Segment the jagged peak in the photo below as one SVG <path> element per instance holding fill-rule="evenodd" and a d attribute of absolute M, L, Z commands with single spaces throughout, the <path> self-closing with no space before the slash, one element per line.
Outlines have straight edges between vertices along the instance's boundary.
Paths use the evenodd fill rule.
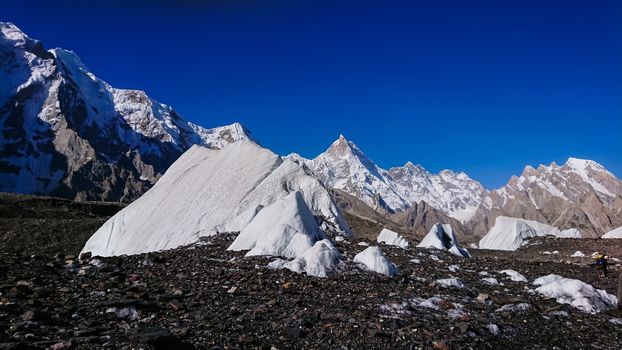
<path fill-rule="evenodd" d="M 463 171 L 456 171 L 449 169 L 444 169 L 440 171 L 439 174 L 444 174 L 460 179 L 469 179 L 470 177 Z"/>
<path fill-rule="evenodd" d="M 527 177 L 531 175 L 534 175 L 537 171 L 537 169 L 530 165 L 526 165 L 523 170 L 523 171 L 520 176 L 521 177 Z"/>
<path fill-rule="evenodd" d="M 19 41 L 23 42 L 28 40 L 32 40 L 22 31 L 16 25 L 11 22 L 0 22 L 0 32 L 3 38 L 10 41 L 19 42 Z"/>
<path fill-rule="evenodd" d="M 243 140 L 250 141 L 254 143 L 259 144 L 254 139 L 251 133 L 244 125 L 239 122 L 235 122 L 230 124 L 217 127 L 210 129 L 210 130 L 219 132 L 222 136 L 224 132 L 225 133 L 229 133 L 231 137 L 231 140 Z"/>
<path fill-rule="evenodd" d="M 43 44 L 39 41 L 29 37 L 11 22 L 0 22 L 0 47 L 9 48 L 17 48 L 33 54 L 42 59 L 53 59 L 54 57 L 51 53 L 45 50 Z"/>
<path fill-rule="evenodd" d="M 343 134 L 340 134 L 338 139 L 333 142 L 326 152 L 327 153 L 335 155 L 343 155 L 353 153 L 356 151 L 354 150 L 360 151 L 356 145 L 352 142 L 347 139 Z"/>
<path fill-rule="evenodd" d="M 403 167 L 412 171 L 424 172 L 428 172 L 427 171 L 421 164 L 415 164 L 410 161 L 407 161 Z"/>
<path fill-rule="evenodd" d="M 242 134 L 244 134 L 250 138 L 251 137 L 251 133 L 249 129 L 245 127 L 242 123 L 238 122 L 234 122 L 234 123 L 225 126 L 225 127 L 233 129 L 237 131 Z"/>

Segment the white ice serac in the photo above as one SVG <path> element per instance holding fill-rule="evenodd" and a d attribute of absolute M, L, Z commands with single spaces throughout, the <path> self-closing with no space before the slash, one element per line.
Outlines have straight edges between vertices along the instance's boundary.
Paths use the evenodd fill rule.
<path fill-rule="evenodd" d="M 243 140 L 226 146 L 221 150 L 213 150 L 195 145 L 179 158 L 153 188 L 107 221 L 88 241 L 83 249 L 102 256 L 140 253 L 173 248 L 195 242 L 201 237 L 224 232 L 243 232 L 246 237 L 255 237 L 255 242 L 261 242 L 255 235 L 259 234 L 266 235 L 276 244 L 286 244 L 278 247 L 278 254 L 292 257 L 302 252 L 301 246 L 307 247 L 322 238 L 325 231 L 350 236 L 350 230 L 345 220 L 331 199 L 329 193 L 317 179 L 295 163 L 286 160 L 252 142 Z M 259 244 L 240 247 L 258 252 L 271 250 Z M 294 242 L 287 241 L 287 237 L 292 238 Z"/>
<path fill-rule="evenodd" d="M 450 224 L 436 223 L 420 243 L 417 247 L 427 248 L 431 248 L 449 251 L 452 254 L 463 257 L 470 257 L 470 253 L 466 249 L 462 248 L 457 240 L 452 228 Z"/>
<path fill-rule="evenodd" d="M 534 221 L 510 217 L 500 216 L 496 218 L 495 224 L 485 236 L 479 241 L 479 248 L 483 249 L 506 250 L 515 250 L 527 243 L 530 238 L 542 236 L 553 236 L 563 238 L 581 238 L 581 233 L 576 229 L 560 230 L 552 226 Z"/>

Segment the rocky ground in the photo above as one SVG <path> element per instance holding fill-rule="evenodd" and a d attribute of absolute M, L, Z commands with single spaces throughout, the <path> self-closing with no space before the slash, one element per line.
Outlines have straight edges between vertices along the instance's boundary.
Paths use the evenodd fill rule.
<path fill-rule="evenodd" d="M 44 254 L 53 255 L 57 253 L 72 254 L 79 252 L 88 238 L 111 216 L 121 209 L 124 205 L 113 203 L 91 202 L 78 202 L 50 197 L 41 197 L 4 193 L 0 193 L 0 252 L 12 252 L 24 254 Z"/>
<path fill-rule="evenodd" d="M 94 258 L 80 261 L 74 256 L 19 255 L 5 252 L 0 258 L 0 342 L 4 343 L 0 348 L 150 348 L 154 349 L 185 348 L 350 348 L 497 349 L 502 347 L 540 349 L 620 349 L 620 343 L 622 315 L 618 310 L 590 315 L 529 291 L 530 283 L 512 281 L 495 271 L 508 268 L 518 271 L 530 279 L 551 273 L 587 280 L 594 274 L 590 267 L 579 263 L 531 262 L 486 255 L 465 260 L 442 252 L 420 249 L 402 249 L 383 246 L 383 251 L 398 267 L 401 275 L 391 278 L 364 271 L 352 263 L 346 263 L 339 273 L 325 279 L 308 277 L 285 270 L 271 270 L 264 267 L 271 258 L 244 258 L 241 253 L 225 251 L 233 237 L 223 235 L 196 245 L 158 253 L 109 258 Z M 338 247 L 350 258 L 365 247 L 341 241 Z M 451 277 L 457 277 L 465 287 L 442 287 L 436 280 Z M 482 278 L 495 277 L 503 285 L 488 285 Z"/>
<path fill-rule="evenodd" d="M 615 259 L 622 259 L 622 240 L 537 239 L 516 253 L 470 249 L 474 258 L 464 259 L 438 251 L 414 248 L 404 250 L 383 245 L 382 250 L 398 267 L 400 275 L 391 278 L 368 272 L 349 262 L 327 279 L 309 277 L 284 270 L 272 270 L 265 267 L 272 258 L 244 258 L 242 253 L 225 251 L 235 236 L 221 235 L 192 246 L 156 253 L 120 257 L 79 259 L 75 256 L 89 236 L 118 206 L 76 203 L 46 199 L 41 202 L 24 197 L 3 196 L 0 205 L 0 349 L 131 349 L 342 348 L 469 349 L 527 348 L 534 349 L 622 349 L 622 313 L 614 310 L 592 315 L 543 297 L 533 291 L 532 279 L 552 273 L 579 279 L 615 294 L 617 273 L 621 268 Z M 595 251 L 606 251 L 613 257 L 611 278 L 597 278 L 588 257 L 570 257 L 577 249 L 588 255 Z M 336 245 L 350 259 L 366 247 L 357 244 L 361 239 L 373 244 L 371 237 L 357 237 Z M 513 269 L 527 276 L 528 282 L 513 282 L 498 270 Z M 456 277 L 464 285 L 445 287 L 437 280 Z M 495 278 L 498 284 L 491 284 L 485 278 Z"/>

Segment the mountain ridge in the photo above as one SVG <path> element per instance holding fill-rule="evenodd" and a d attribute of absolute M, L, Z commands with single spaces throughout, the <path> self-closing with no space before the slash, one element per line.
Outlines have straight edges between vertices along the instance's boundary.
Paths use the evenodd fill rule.
<path fill-rule="evenodd" d="M 507 184 L 497 189 L 488 190 L 464 173 L 445 169 L 436 174 L 429 172 L 421 165 L 408 161 L 401 167 L 392 167 L 386 170 L 378 166 L 357 146 L 342 135 L 325 151 L 311 160 L 296 154 L 286 156 L 307 166 L 330 187 L 342 190 L 362 200 L 377 211 L 391 215 L 408 226 L 426 221 L 427 210 L 420 211 L 428 206 L 440 211 L 443 215 L 437 212 L 430 216 L 440 220 L 451 221 L 457 232 L 482 236 L 488 232 L 497 216 L 513 216 L 558 225 L 562 229 L 581 228 L 588 237 L 596 237 L 622 224 L 620 213 L 622 209 L 622 181 L 596 161 L 571 157 L 561 166 L 552 161 L 549 166 L 540 164 L 537 168 L 527 164 L 522 173 L 511 177 Z"/>
<path fill-rule="evenodd" d="M 240 139 L 254 140 L 248 131 L 239 123 L 207 130 L 184 119 L 171 107 L 153 100 L 144 91 L 114 88 L 90 72 L 74 52 L 61 49 L 45 50 L 41 42 L 30 38 L 12 23 L 0 23 L 0 126 L 2 130 L 0 137 L 0 191 L 57 196 L 81 200 L 132 201 L 146 191 L 183 152 L 196 144 L 211 148 L 218 148 Z"/>
<path fill-rule="evenodd" d="M 236 123 L 226 126 L 207 129 L 183 119 L 174 109 L 151 98 L 144 91 L 114 88 L 91 72 L 74 52 L 58 48 L 46 51 L 41 42 L 30 38 L 12 23 L 0 23 L 0 170 L 0 191 L 57 196 L 80 200 L 133 201 L 148 190 L 180 155 L 195 145 L 218 149 L 239 140 L 257 142 L 243 125 Z M 465 173 L 446 169 L 433 173 L 410 161 L 401 166 L 385 169 L 379 166 L 354 143 L 341 134 L 326 150 L 310 160 L 294 153 L 284 157 L 305 166 L 328 187 L 341 190 L 359 199 L 379 213 L 409 226 L 432 220 L 451 221 L 457 233 L 483 235 L 489 230 L 496 217 L 502 215 L 539 221 L 564 228 L 578 227 L 589 237 L 597 236 L 622 224 L 622 181 L 596 161 L 571 157 L 562 165 L 553 162 L 548 165 L 526 166 L 520 175 L 511 177 L 505 186 L 489 190 Z"/>

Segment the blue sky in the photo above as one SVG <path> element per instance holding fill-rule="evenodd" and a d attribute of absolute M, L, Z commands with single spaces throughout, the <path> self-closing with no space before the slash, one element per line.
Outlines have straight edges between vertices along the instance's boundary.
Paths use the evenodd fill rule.
<path fill-rule="evenodd" d="M 152 97 L 173 107 L 184 117 L 206 127 L 241 121 L 263 145 L 283 155 L 294 151 L 311 158 L 323 151 L 341 133 L 354 142 L 382 167 L 401 165 L 409 160 L 435 172 L 445 168 L 464 171 L 490 188 L 502 186 L 512 174 L 519 174 L 526 164 L 563 162 L 570 156 L 597 160 L 620 177 L 622 169 L 622 1 L 527 1 L 328 1 L 147 1 L 115 0 L 100 4 L 78 1 L 21 1 L 3 3 L 0 20 L 13 22 L 32 37 L 43 41 L 47 48 L 58 47 L 75 50 L 92 72 L 116 87 L 143 89 Z"/>

